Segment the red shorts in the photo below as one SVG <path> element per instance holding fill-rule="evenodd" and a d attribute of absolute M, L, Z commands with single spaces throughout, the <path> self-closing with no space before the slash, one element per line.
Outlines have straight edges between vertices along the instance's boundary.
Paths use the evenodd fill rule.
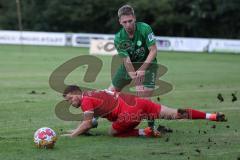
<path fill-rule="evenodd" d="M 136 102 L 134 106 L 131 106 L 129 105 L 121 99 L 119 100 L 118 113 L 116 121 L 115 120 L 112 124 L 112 128 L 118 132 L 116 133 L 121 133 L 126 132 L 133 129 L 137 126 L 138 126 L 142 119 L 147 119 L 149 120 L 158 119 L 160 115 L 161 105 L 153 102 L 152 101 L 140 98 L 135 98 Z"/>

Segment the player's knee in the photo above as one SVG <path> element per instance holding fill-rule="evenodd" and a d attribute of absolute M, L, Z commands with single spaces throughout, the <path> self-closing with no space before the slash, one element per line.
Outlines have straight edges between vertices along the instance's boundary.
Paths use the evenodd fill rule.
<path fill-rule="evenodd" d="M 176 118 L 181 119 L 187 119 L 189 116 L 188 110 L 187 109 L 183 109 L 179 108 L 177 111 L 178 113 L 178 117 Z"/>
<path fill-rule="evenodd" d="M 161 108 L 160 117 L 164 119 L 177 119 L 178 115 L 178 111 L 175 109 L 170 108 L 163 105 L 161 105 Z"/>

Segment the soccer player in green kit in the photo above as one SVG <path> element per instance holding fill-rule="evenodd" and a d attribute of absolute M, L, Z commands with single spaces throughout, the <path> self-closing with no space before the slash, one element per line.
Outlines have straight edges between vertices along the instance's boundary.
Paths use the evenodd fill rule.
<path fill-rule="evenodd" d="M 141 22 L 136 22 L 136 17 L 135 19 L 134 11 L 132 7 L 128 5 L 124 5 L 118 10 L 119 22 L 123 27 L 115 36 L 114 43 L 117 50 L 119 56 L 123 58 L 123 63 L 118 69 L 113 78 L 112 82 L 112 86 L 109 87 L 109 90 L 120 91 L 133 80 L 136 82 L 136 88 L 137 92 L 145 90 L 140 96 L 143 97 L 150 97 L 155 87 L 155 83 L 157 68 L 157 62 L 156 58 L 157 52 L 156 41 L 155 41 L 153 32 L 151 28 L 148 24 Z"/>
<path fill-rule="evenodd" d="M 133 8 L 129 5 L 123 5 L 118 11 L 119 22 L 123 27 L 115 36 L 114 43 L 117 50 L 119 56 L 123 59 L 123 63 L 117 70 L 112 80 L 112 84 L 109 88 L 109 90 L 119 92 L 127 85 L 134 81 L 136 88 L 136 92 L 138 96 L 143 97 L 149 97 L 152 95 L 155 88 L 155 83 L 158 66 L 157 68 L 157 61 L 156 57 L 157 53 L 156 40 L 155 42 L 154 34 L 151 28 L 148 24 L 141 22 L 136 22 L 136 17 L 135 17 Z M 150 122 L 149 125 L 153 125 L 153 122 Z"/>

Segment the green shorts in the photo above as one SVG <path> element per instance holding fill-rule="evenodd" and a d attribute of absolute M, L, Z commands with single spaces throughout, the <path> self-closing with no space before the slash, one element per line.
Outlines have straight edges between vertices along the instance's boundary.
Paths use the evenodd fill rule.
<path fill-rule="evenodd" d="M 113 86 L 118 89 L 121 90 L 127 85 L 131 83 L 132 80 L 128 74 L 124 65 L 122 64 L 117 70 L 113 77 L 112 82 Z M 156 74 L 157 76 L 158 65 L 154 63 L 152 64 L 151 64 L 145 72 L 144 81 L 143 83 L 144 87 L 151 88 L 155 88 Z M 135 69 L 136 71 L 136 66 Z"/>

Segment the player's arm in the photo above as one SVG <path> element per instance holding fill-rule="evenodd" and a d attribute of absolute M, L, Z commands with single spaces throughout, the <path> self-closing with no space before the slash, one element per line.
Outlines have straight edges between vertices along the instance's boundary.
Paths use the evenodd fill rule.
<path fill-rule="evenodd" d="M 75 129 L 71 135 L 71 137 L 75 137 L 82 134 L 87 132 L 88 130 L 92 128 L 92 122 L 93 116 L 93 112 L 86 112 L 85 111 L 83 120 L 79 125 L 76 129 Z"/>
<path fill-rule="evenodd" d="M 149 52 L 148 56 L 142 65 L 137 71 L 137 75 L 138 77 L 140 76 L 144 76 L 146 70 L 152 62 L 156 57 L 157 55 L 157 51 L 156 40 L 154 36 L 154 34 L 150 26 L 149 25 L 145 25 L 144 33 L 145 37 L 145 41 L 147 46 L 149 50 Z"/>
<path fill-rule="evenodd" d="M 153 44 L 153 45 L 149 47 L 149 54 L 147 58 L 142 65 L 138 70 L 139 71 L 143 71 L 143 72 L 148 68 L 152 61 L 156 58 L 157 54 L 157 49 L 156 44 Z"/>
<path fill-rule="evenodd" d="M 132 79 L 135 79 L 136 77 L 136 72 L 131 61 L 130 57 L 126 56 L 128 57 L 123 58 L 124 65 L 129 75 Z"/>

